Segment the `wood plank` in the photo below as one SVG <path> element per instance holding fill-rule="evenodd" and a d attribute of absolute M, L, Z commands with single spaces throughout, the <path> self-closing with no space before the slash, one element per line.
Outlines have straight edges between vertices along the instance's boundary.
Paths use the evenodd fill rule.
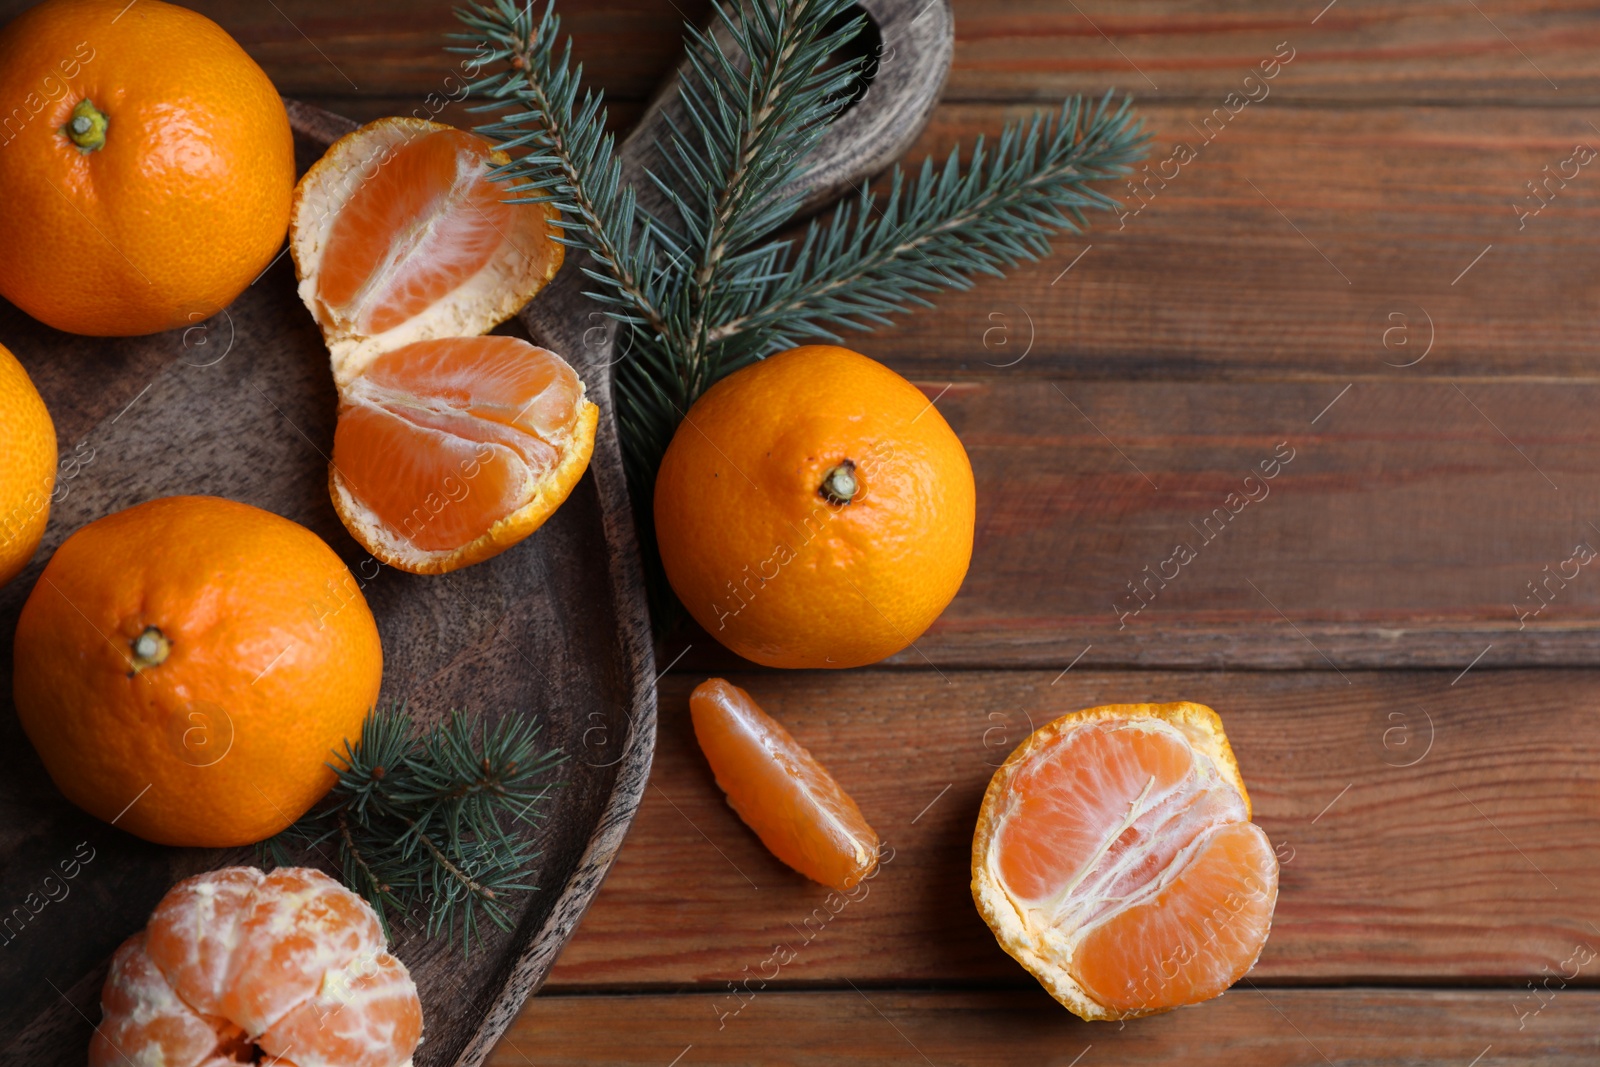
<path fill-rule="evenodd" d="M 1063 0 L 974 0 L 957 6 L 958 52 L 946 104 L 911 159 L 998 126 L 1026 110 L 971 100 L 1055 100 L 1119 83 L 1137 95 L 1155 139 L 1143 210 L 1123 218 L 1099 217 L 1091 235 L 1062 241 L 1054 257 L 968 294 L 943 296 L 939 313 L 911 315 L 899 329 L 860 341 L 902 366 L 935 374 L 1048 373 L 1076 377 L 1392 377 L 1522 375 L 1592 378 L 1600 345 L 1591 329 L 1600 269 L 1586 252 L 1600 216 L 1600 186 L 1584 168 L 1569 180 L 1549 178 L 1555 199 L 1537 216 L 1519 223 L 1518 206 L 1537 206 L 1527 186 L 1559 171 L 1579 141 L 1600 149 L 1600 137 L 1583 110 L 1600 71 L 1600 23 L 1572 4 L 1407 5 L 1340 0 L 1319 22 L 1235 4 L 1074 5 Z M 237 35 L 285 91 L 361 119 L 396 113 L 474 122 L 459 104 L 462 61 L 441 51 L 454 22 L 448 4 L 402 0 L 376 20 L 360 9 L 294 0 L 275 5 L 207 0 L 196 5 Z M 624 127 L 675 62 L 681 16 L 660 0 L 609 0 L 562 9 L 591 82 L 619 100 L 617 126 Z M 1232 115 L 1226 94 L 1301 21 L 1313 37 L 1264 89 L 1271 94 Z M 1164 88 L 1152 91 L 1090 24 L 1104 30 Z M 1504 29 L 1563 89 L 1554 93 L 1494 27 Z M 1190 164 L 1165 163 L 1181 141 L 1198 153 Z M 1424 349 L 1424 333 L 1438 341 L 1426 362 L 1397 370 Z M 0 0 L 1 19 L 31 0 Z M 1131 211 L 1144 201 L 1117 184 Z M 681 8 L 691 19 L 704 15 L 704 3 Z M 1396 100 L 1433 107 L 1373 106 Z"/>
<path fill-rule="evenodd" d="M 931 629 L 890 663 L 910 667 L 1015 665 L 1060 670 L 1081 653 L 1084 665 L 1308 667 L 1399 666 L 1449 667 L 1543 664 L 1594 665 L 1600 655 L 1600 583 L 1582 561 L 1600 550 L 1600 476 L 1594 468 L 1600 430 L 1587 415 L 1596 395 L 1593 384 L 1514 382 L 1198 383 L 1058 382 L 1018 377 L 977 381 L 925 379 L 923 385 L 968 447 L 977 479 L 979 515 L 973 562 L 960 594 Z M 732 662 L 696 630 L 661 652 L 668 662 L 686 642 L 697 645 L 684 664 L 707 668 Z M 744 581 L 745 560 L 728 560 L 729 581 Z"/>
<path fill-rule="evenodd" d="M 994 1067 L 1024 1063 L 1062 1067 L 1102 1067 L 1106 1064 L 1278 1067 L 1357 1063 L 1374 1067 L 1504 1067 L 1511 1064 L 1592 1065 L 1600 992 L 1576 989 L 1544 994 L 1544 1011 L 1519 1021 L 1517 1013 L 1540 1003 L 1525 989 L 1466 991 L 1371 989 L 1305 990 L 1237 990 L 1208 1005 L 1124 1024 L 1082 1023 L 1038 991 L 973 992 L 849 989 L 832 992 L 758 992 L 718 1029 L 719 1015 L 738 1002 L 729 994 L 535 997 L 489 1060 L 491 1067 L 558 1067 L 562 1065 L 767 1064 L 870 1067 L 916 1063 Z"/>
<path fill-rule="evenodd" d="M 1594 380 L 1600 344 L 1593 330 L 1600 265 L 1584 252 L 1600 229 L 1600 182 L 1594 165 L 1567 164 L 1568 182 L 1551 179 L 1543 211 L 1520 222 L 1516 206 L 1538 207 L 1527 185 L 1561 169 L 1579 142 L 1600 151 L 1600 135 L 1583 114 L 1527 108 L 1304 108 L 1280 105 L 1275 98 L 1217 119 L 1206 106 L 1140 106 L 1154 141 L 1135 193 L 1125 182 L 1106 187 L 1124 203 L 1123 215 L 1095 213 L 1088 234 L 1057 240 L 1053 256 L 959 294 L 940 294 L 937 312 L 905 316 L 895 328 L 861 338 L 859 345 L 908 372 L 949 377 L 1046 374 L 1077 378 L 1304 378 L 1393 382 L 1429 377 L 1560 376 Z M 946 104 L 907 158 L 914 161 L 995 130 L 1028 109 Z"/>
<path fill-rule="evenodd" d="M 795 951 L 781 985 L 960 982 L 1026 987 L 1033 982 L 998 946 L 976 913 L 968 891 L 972 823 L 991 772 L 1034 725 L 1069 711 L 1111 702 L 1194 699 L 1222 713 L 1261 824 L 1283 857 L 1281 891 L 1272 935 L 1251 980 L 1270 983 L 1488 981 L 1516 984 L 1567 958 L 1579 941 L 1600 947 L 1592 889 L 1600 873 L 1600 826 L 1593 813 L 1600 782 L 1600 734 L 1594 729 L 1600 673 L 1473 671 L 1454 684 L 1445 672 L 1350 673 L 1348 685 L 1332 672 L 1193 673 L 1097 672 L 866 671 L 732 675 L 829 767 L 894 851 L 862 900 L 829 908 L 828 892 L 781 866 L 727 807 L 691 736 L 686 695 L 699 676 L 669 675 L 661 683 L 658 747 L 649 787 L 628 841 L 582 927 L 550 975 L 553 990 L 672 988 L 738 981 L 785 943 Z"/>
<path fill-rule="evenodd" d="M 1264 5 L 1235 0 L 1195 3 L 1184 0 L 956 0 L 957 51 L 950 100 L 1053 99 L 1075 92 L 1096 93 L 1113 84 L 1146 99 L 1201 99 L 1217 103 L 1284 43 L 1295 58 L 1271 90 L 1277 98 L 1299 102 L 1405 100 L 1451 105 L 1519 100 L 1552 107 L 1591 103 L 1600 89 L 1596 50 L 1600 35 L 1590 4 L 1575 2 L 1402 3 L 1385 0 L 1306 0 L 1302 3 Z"/>
<path fill-rule="evenodd" d="M 1229 0 L 1143 0 L 1136 4 L 1106 0 L 955 0 L 957 53 L 946 97 L 951 101 L 1054 100 L 1075 92 L 1098 94 L 1112 85 L 1150 100 L 1201 100 L 1217 104 L 1286 41 L 1295 58 L 1271 90 L 1280 100 L 1302 102 L 1408 100 L 1446 105 L 1515 99 L 1543 106 L 1592 106 L 1600 96 L 1600 26 L 1582 0 L 1488 0 L 1478 5 L 1371 0 L 1307 0 L 1288 9 Z M 427 0 L 393 0 L 378 15 L 365 5 L 329 4 L 315 0 L 191 0 L 190 5 L 218 21 L 261 61 L 285 94 L 296 96 L 400 92 L 419 98 L 439 88 L 452 63 L 442 52 L 443 35 L 457 29 L 450 4 Z M 702 21 L 710 7 L 706 0 L 590 0 L 559 7 L 592 83 L 621 98 L 649 97 L 676 59 L 684 20 Z M 31 5 L 32 0 L 3 0 L 0 20 Z"/>

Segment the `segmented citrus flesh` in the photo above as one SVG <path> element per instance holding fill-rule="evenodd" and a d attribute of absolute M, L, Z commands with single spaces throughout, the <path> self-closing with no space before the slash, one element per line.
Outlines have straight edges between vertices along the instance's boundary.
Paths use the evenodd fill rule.
<path fill-rule="evenodd" d="M 491 147 L 483 139 L 456 129 L 441 129 L 400 144 L 355 191 L 339 211 L 322 254 L 316 296 L 334 314 L 365 335 L 389 330 L 425 309 L 483 268 L 504 240 L 515 208 L 500 201 L 505 187 L 488 180 Z"/>
<path fill-rule="evenodd" d="M 330 349 L 336 382 L 343 385 L 379 354 L 422 339 L 479 335 L 513 315 L 554 276 L 563 259 L 563 247 L 554 240 L 556 211 L 548 204 L 507 204 L 513 186 L 490 178 L 491 172 L 511 159 L 481 137 L 436 122 L 396 117 L 377 120 L 337 141 L 297 184 L 291 219 L 290 247 L 300 279 L 300 295 L 317 320 Z"/>
<path fill-rule="evenodd" d="M 764 712 L 747 692 L 718 677 L 700 684 L 691 694 L 690 703 L 695 736 L 732 808 L 776 857 L 810 879 L 840 890 L 851 888 L 872 871 L 877 862 L 879 839 L 854 802 L 833 777 L 782 725 Z"/>
<path fill-rule="evenodd" d="M 89 1067 L 134 1063 L 186 1067 L 258 1060 L 288 1067 L 403 1067 L 421 1039 L 422 1015 L 416 988 L 404 965 L 388 953 L 378 919 L 366 902 L 318 870 L 284 867 L 265 874 L 253 868 L 235 866 L 180 881 L 157 906 L 146 929 L 125 942 L 115 955 L 102 994 L 103 1017 L 90 1046 Z"/>
<path fill-rule="evenodd" d="M 1199 704 L 1110 706 L 1066 716 L 1036 731 L 991 780 L 973 842 L 974 899 L 1001 943 L 1061 1001 L 1085 1018 L 1119 1018 L 1154 1013 L 1216 997 L 1249 972 L 1265 944 L 1276 899 L 1278 862 L 1265 834 L 1251 822 L 1248 798 L 1217 715 Z"/>
<path fill-rule="evenodd" d="M 406 569 L 427 572 L 449 569 L 493 555 L 531 533 L 564 500 L 588 464 L 598 415 L 575 371 L 556 354 L 515 338 L 491 336 L 420 341 L 380 355 L 343 388 L 332 458 L 331 483 L 336 508 L 352 532 L 377 558 Z"/>

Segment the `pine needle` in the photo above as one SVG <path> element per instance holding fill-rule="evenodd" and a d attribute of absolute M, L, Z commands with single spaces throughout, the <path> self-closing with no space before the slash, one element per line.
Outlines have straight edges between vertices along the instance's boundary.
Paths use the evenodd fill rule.
<path fill-rule="evenodd" d="M 423 918 L 426 934 L 454 936 L 458 923 L 466 950 L 480 937 L 482 919 L 509 930 L 512 917 L 510 896 L 537 888 L 524 880 L 536 853 L 520 830 L 540 817 L 539 806 L 552 787 L 531 784 L 565 760 L 559 751 L 538 751 L 538 726 L 531 720 L 510 715 L 493 725 L 452 712 L 446 720 L 413 737 L 411 719 L 403 706 L 370 714 L 355 745 L 348 743 L 334 768 L 338 778 L 326 801 L 264 847 L 275 863 L 287 864 L 293 851 L 334 852 L 344 882 L 374 905 L 387 935 L 392 936 L 391 913 Z"/>

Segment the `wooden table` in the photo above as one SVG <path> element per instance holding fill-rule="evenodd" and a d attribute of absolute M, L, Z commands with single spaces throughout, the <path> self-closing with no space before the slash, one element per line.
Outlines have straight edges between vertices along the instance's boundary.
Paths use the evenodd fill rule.
<path fill-rule="evenodd" d="M 927 388 L 972 454 L 981 504 L 973 567 L 960 596 L 914 650 L 869 671 L 785 674 L 737 666 L 702 634 L 675 634 L 661 646 L 661 738 L 650 790 L 608 883 L 550 979 L 494 1055 L 497 1067 L 568 1064 L 1426 1064 L 1587 1063 L 1600 1056 L 1600 581 L 1600 339 L 1600 168 L 1573 161 L 1600 148 L 1600 5 L 1560 0 L 1317 0 L 1250 4 L 1220 0 L 956 0 L 958 48 L 946 98 L 912 159 L 1075 92 L 1132 91 L 1155 136 L 1151 170 L 1122 220 L 1109 216 L 1051 256 L 858 343 Z M 1125 1025 L 1083 1024 L 1055 1005 L 996 945 L 969 902 L 967 856 L 975 811 L 990 771 L 1034 724 L 1093 703 L 1181 698 L 1222 712 L 1264 826 L 1284 861 L 1275 931 L 1253 975 L 1217 1003 Z M 836 773 L 895 851 L 867 898 L 831 914 L 825 894 L 773 860 L 724 804 L 688 732 L 686 693 L 713 669 L 747 687 Z M 203 0 L 289 93 L 358 118 L 414 112 L 445 87 L 446 0 Z M 675 60 L 681 17 L 704 18 L 703 1 L 592 0 L 563 6 L 580 55 L 624 127 Z M 1176 577 L 1149 582 L 1181 541 L 1197 551 Z M 764 986 L 758 972 L 779 944 L 795 958 Z M 1284 462 L 1270 483 L 1246 478 L 1275 455 Z M 1180 141 L 1193 160 L 1165 164 Z"/>

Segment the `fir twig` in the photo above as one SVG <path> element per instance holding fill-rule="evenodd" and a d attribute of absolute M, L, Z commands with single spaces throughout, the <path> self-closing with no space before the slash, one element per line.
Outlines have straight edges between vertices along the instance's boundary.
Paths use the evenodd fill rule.
<path fill-rule="evenodd" d="M 794 258 L 778 274 L 755 312 L 720 323 L 709 339 L 722 344 L 754 332 L 760 340 L 742 344 L 752 357 L 818 337 L 838 341 L 834 328 L 868 329 L 890 323 L 888 316 L 912 306 L 932 306 L 921 294 L 943 288 L 969 288 L 976 274 L 1002 275 L 1005 268 L 1049 254 L 1049 238 L 1056 232 L 1079 232 L 1088 225 L 1083 209 L 1116 210 L 1117 201 L 1089 185 L 1125 174 L 1142 153 L 1144 141 L 1128 100 L 1114 107 L 1109 93 L 1095 106 L 1075 96 L 1058 112 L 1006 125 L 991 153 L 980 136 L 964 169 L 958 144 L 939 169 L 927 158 L 913 183 L 898 166 L 891 172 L 886 200 L 880 205 L 865 183 L 855 201 L 841 203 L 826 222 L 812 222 Z"/>
<path fill-rule="evenodd" d="M 509 928 L 509 894 L 534 888 L 523 880 L 529 863 L 537 854 L 514 827 L 540 817 L 538 807 L 550 788 L 531 783 L 564 760 L 560 752 L 537 750 L 537 725 L 511 715 L 493 726 L 455 713 L 413 738 L 410 717 L 402 706 L 369 715 L 357 744 L 348 743 L 334 768 L 338 779 L 326 802 L 266 846 L 275 862 L 288 863 L 293 847 L 318 851 L 331 844 L 345 882 L 371 902 L 389 934 L 391 911 L 408 917 L 421 909 L 429 936 L 444 930 L 452 936 L 459 922 L 464 945 L 470 949 L 482 919 Z"/>
<path fill-rule="evenodd" d="M 649 175 L 682 220 L 677 277 L 671 279 L 678 312 L 663 339 L 680 364 L 682 393 L 690 401 L 709 384 L 717 369 L 707 363 L 716 324 L 741 311 L 771 272 L 781 245 L 758 242 L 793 216 L 801 196 L 778 197 L 777 191 L 792 179 L 857 80 L 860 63 L 827 66 L 827 60 L 861 31 L 864 17 L 846 18 L 853 0 L 794 0 L 778 4 L 757 3 L 732 10 L 714 3 L 715 20 L 730 43 L 723 45 L 714 33 L 688 27 L 687 73 L 680 85 L 680 103 L 690 123 L 685 129 L 669 119 L 670 144 L 664 147 L 665 175 Z"/>

